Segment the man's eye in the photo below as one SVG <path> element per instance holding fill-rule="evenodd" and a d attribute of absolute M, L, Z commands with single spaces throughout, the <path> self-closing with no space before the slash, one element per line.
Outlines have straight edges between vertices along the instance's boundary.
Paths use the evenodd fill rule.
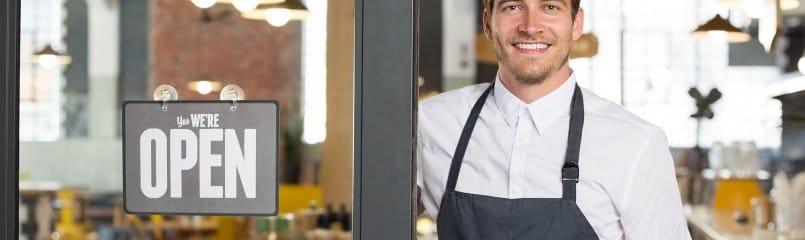
<path fill-rule="evenodd" d="M 506 6 L 502 9 L 505 11 L 513 11 L 518 10 L 518 7 L 514 5 L 509 5 L 511 6 Z"/>
<path fill-rule="evenodd" d="M 558 10 L 558 7 L 555 5 L 548 5 L 547 4 L 546 9 L 551 10 Z"/>

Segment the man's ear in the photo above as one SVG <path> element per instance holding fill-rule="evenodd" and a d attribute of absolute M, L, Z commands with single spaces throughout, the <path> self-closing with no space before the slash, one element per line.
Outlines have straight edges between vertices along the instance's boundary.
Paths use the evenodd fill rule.
<path fill-rule="evenodd" d="M 580 7 L 578 10 L 576 17 L 573 22 L 572 34 L 573 38 L 574 41 L 579 39 L 583 33 L 584 19 L 584 9 Z"/>
<path fill-rule="evenodd" d="M 485 9 L 483 12 L 482 19 L 482 25 L 484 33 L 487 39 L 492 40 L 492 36 L 491 27 L 489 22 L 491 17 L 489 11 Z"/>

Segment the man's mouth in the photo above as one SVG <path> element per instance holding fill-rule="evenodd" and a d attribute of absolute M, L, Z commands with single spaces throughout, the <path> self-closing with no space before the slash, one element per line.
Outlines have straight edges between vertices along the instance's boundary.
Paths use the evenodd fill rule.
<path fill-rule="evenodd" d="M 537 54 L 545 52 L 552 45 L 547 43 L 541 42 L 533 42 L 527 43 L 519 42 L 521 43 L 517 43 L 513 44 L 514 48 L 518 50 L 520 52 L 526 54 Z"/>
<path fill-rule="evenodd" d="M 514 46 L 520 49 L 529 50 L 540 50 L 547 49 L 549 45 L 545 43 L 518 43 Z"/>

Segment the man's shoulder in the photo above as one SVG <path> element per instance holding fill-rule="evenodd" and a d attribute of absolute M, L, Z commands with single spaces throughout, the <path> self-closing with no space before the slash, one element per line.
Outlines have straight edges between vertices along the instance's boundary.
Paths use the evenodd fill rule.
<path fill-rule="evenodd" d="M 583 88 L 584 103 L 585 107 L 585 119 L 591 121 L 585 121 L 585 125 L 589 122 L 592 125 L 602 125 L 600 129 L 606 129 L 623 133 L 629 133 L 629 135 L 645 139 L 646 138 L 665 138 L 665 133 L 661 128 L 640 117 L 621 106 L 609 100 L 600 97 L 591 91 Z"/>
<path fill-rule="evenodd" d="M 419 108 L 421 113 L 425 113 L 435 111 L 455 110 L 458 108 L 465 108 L 472 105 L 489 85 L 489 83 L 483 83 L 479 84 L 475 84 L 444 92 L 419 102 Z"/>

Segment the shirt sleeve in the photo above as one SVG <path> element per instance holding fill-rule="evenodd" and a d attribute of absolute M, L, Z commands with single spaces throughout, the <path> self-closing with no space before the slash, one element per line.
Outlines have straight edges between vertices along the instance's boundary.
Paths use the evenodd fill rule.
<path fill-rule="evenodd" d="M 623 210 L 620 214 L 626 240 L 637 239 L 666 239 L 681 240 L 692 239 L 687 227 L 676 178 L 674 165 L 664 131 L 656 129 L 642 147 L 634 165 L 630 171 L 625 191 L 625 201 Z"/>

